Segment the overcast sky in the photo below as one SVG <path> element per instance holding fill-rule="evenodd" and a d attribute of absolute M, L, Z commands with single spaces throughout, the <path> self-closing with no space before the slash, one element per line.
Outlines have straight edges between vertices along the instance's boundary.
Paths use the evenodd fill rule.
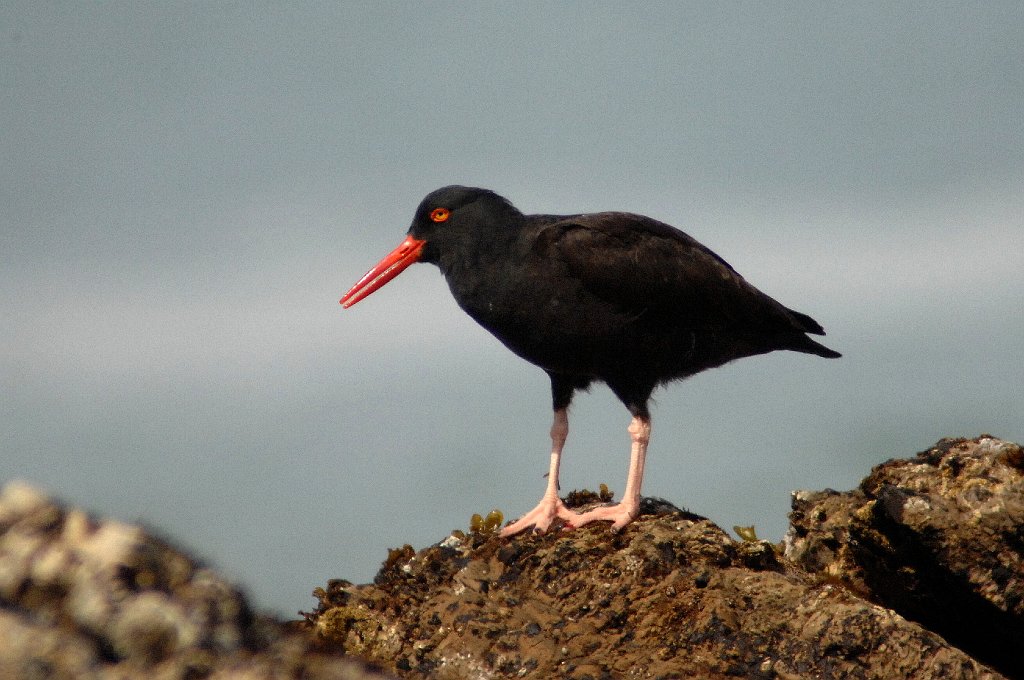
<path fill-rule="evenodd" d="M 728 527 L 755 524 L 764 538 L 782 538 L 791 489 L 853 488 L 874 464 L 926 448 L 943 436 L 993 435 L 1024 441 L 1024 277 L 1024 3 L 327 3 L 31 3 L 0 4 L 0 481 L 22 478 L 98 513 L 146 523 L 221 568 L 252 592 L 259 606 L 290 614 L 316 604 L 308 593 L 331 578 L 368 582 L 391 546 L 427 546 L 496 506 L 510 519 L 534 506 L 543 489 L 549 449 L 550 403 L 546 374 L 512 355 L 456 308 L 436 267 L 417 265 L 354 309 L 343 311 L 336 300 L 360 275 L 400 241 L 423 194 L 451 182 L 493 188 L 526 212 L 635 211 L 676 225 L 719 253 L 761 290 L 822 322 L 841 361 L 784 353 L 743 360 L 657 392 L 645 494 L 663 497 Z M 563 490 L 606 484 L 621 493 L 628 459 L 628 413 L 602 385 L 576 399 L 563 470 Z"/>

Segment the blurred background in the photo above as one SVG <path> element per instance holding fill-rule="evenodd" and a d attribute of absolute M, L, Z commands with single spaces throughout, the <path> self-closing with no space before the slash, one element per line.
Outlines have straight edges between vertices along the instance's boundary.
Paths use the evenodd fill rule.
<path fill-rule="evenodd" d="M 549 452 L 550 402 L 546 374 L 512 355 L 456 308 L 436 267 L 416 266 L 356 308 L 342 312 L 338 297 L 401 239 L 422 196 L 441 185 L 457 183 L 493 188 L 526 212 L 635 211 L 677 226 L 712 248 L 763 291 L 822 322 L 841 361 L 784 353 L 743 360 L 657 392 L 645 495 L 661 496 L 728 527 L 753 524 L 766 539 L 783 537 L 791 489 L 853 488 L 874 464 L 925 449 L 942 436 L 993 435 L 1023 441 L 1024 3 L 420 3 L 63 3 L 14 1 L 0 8 L 0 482 L 22 478 L 100 514 L 143 523 L 200 555 L 248 588 L 260 607 L 286 615 L 315 606 L 309 591 L 333 577 L 369 582 L 390 546 L 427 546 L 496 506 L 511 519 L 532 507 L 542 493 Z M 562 476 L 564 491 L 606 483 L 621 494 L 628 460 L 628 413 L 601 385 L 575 401 Z"/>

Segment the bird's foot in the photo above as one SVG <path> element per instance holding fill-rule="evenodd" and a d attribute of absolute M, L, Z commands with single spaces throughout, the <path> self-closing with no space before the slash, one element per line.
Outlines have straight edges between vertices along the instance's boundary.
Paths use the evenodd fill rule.
<path fill-rule="evenodd" d="M 639 514 L 639 503 L 631 503 L 624 501 L 615 505 L 598 507 L 576 516 L 571 522 L 572 527 L 577 528 L 594 521 L 612 521 L 612 531 L 618 531 L 633 521 Z"/>
<path fill-rule="evenodd" d="M 532 527 L 534 532 L 541 533 L 546 532 L 555 519 L 560 518 L 564 520 L 569 524 L 576 526 L 580 516 L 569 510 L 557 495 L 553 498 L 545 496 L 534 509 L 513 523 L 503 528 L 500 533 L 501 538 L 514 535 Z"/>

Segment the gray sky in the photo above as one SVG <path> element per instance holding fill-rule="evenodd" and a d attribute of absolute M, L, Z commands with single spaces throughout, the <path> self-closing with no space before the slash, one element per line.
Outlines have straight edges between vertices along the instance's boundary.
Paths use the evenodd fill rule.
<path fill-rule="evenodd" d="M 547 377 L 510 353 L 457 309 L 435 267 L 416 266 L 354 309 L 343 312 L 336 300 L 363 272 L 400 241 L 423 194 L 457 182 L 496 189 L 526 212 L 635 211 L 674 224 L 715 250 L 763 291 L 822 322 L 839 362 L 786 353 L 744 360 L 658 392 L 645 494 L 662 496 L 724 525 L 755 524 L 764 537 L 780 539 L 792 488 L 854 487 L 873 464 L 924 449 L 940 437 L 990 433 L 1022 442 L 1024 191 L 1024 4 L 850 3 L 426 3 L 270 4 L 6 2 L 0 10 L 0 481 L 23 478 L 98 512 L 143 522 L 195 550 L 247 586 L 261 606 L 287 613 L 314 606 L 309 591 L 334 576 L 367 582 L 391 546 L 430 544 L 496 506 L 511 518 L 531 508 L 544 488 L 550 419 Z M 602 385 L 575 400 L 562 488 L 624 487 L 629 415 Z"/>

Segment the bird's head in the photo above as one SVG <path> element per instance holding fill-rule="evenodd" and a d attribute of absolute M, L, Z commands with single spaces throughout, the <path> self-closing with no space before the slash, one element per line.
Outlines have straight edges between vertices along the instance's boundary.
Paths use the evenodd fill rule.
<path fill-rule="evenodd" d="M 481 226 L 493 224 L 497 218 L 520 214 L 508 201 L 490 190 L 453 185 L 433 191 L 425 197 L 418 207 L 404 241 L 364 275 L 340 300 L 343 307 L 348 308 L 382 287 L 410 265 L 418 261 L 437 262 L 443 249 L 471 241 L 474 230 L 478 231 Z M 486 235 L 476 233 L 478 238 Z"/>

